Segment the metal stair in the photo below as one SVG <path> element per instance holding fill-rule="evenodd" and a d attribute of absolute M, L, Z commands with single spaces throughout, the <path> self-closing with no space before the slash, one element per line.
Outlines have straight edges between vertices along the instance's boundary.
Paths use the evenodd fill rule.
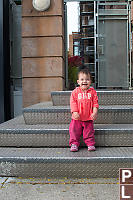
<path fill-rule="evenodd" d="M 102 105 L 133 105 L 133 90 L 97 90 L 99 104 Z M 70 103 L 70 97 L 71 91 L 54 91 L 50 93 L 52 94 L 51 95 L 52 101 L 54 106 L 60 106 L 69 105 Z"/>
<path fill-rule="evenodd" d="M 133 117 L 133 92 L 128 90 L 116 91 L 99 91 L 98 92 L 100 107 L 99 112 L 99 116 L 95 124 L 96 152 L 88 152 L 81 138 L 81 146 L 80 151 L 72 154 L 69 150 L 69 123 L 71 118 L 70 109 L 68 105 L 71 92 L 64 91 L 60 92 L 52 92 L 52 102 L 47 102 L 34 105 L 23 109 L 23 115 L 8 121 L 0 125 L 0 176 L 7 176 L 32 177 L 75 177 L 80 178 L 84 177 L 89 178 L 98 177 L 96 178 L 114 177 L 118 177 L 119 168 L 129 168 L 133 167 L 133 125 L 132 121 Z"/>
<path fill-rule="evenodd" d="M 68 106 L 47 106 L 47 104 L 43 103 L 30 107 L 28 107 L 23 110 L 23 114 L 25 121 L 25 123 L 30 125 L 35 124 L 66 124 L 70 123 L 71 119 L 70 107 Z M 130 124 L 132 123 L 133 109 L 133 105 L 127 105 L 129 106 L 123 105 L 112 105 L 110 106 L 100 106 L 99 108 L 99 112 L 97 120 L 96 119 L 95 123 L 100 124 L 118 124 L 122 123 Z"/>
<path fill-rule="evenodd" d="M 0 172 L 1 176 L 34 177 L 59 177 L 78 178 L 76 177 L 83 178 L 101 178 L 118 177 L 118 169 L 122 167 L 125 168 L 129 167 L 133 167 L 133 147 L 121 147 L 107 148 L 103 148 L 97 148 L 97 152 L 87 152 L 87 149 L 82 149 L 78 152 L 74 154 L 70 152 L 68 148 L 0 148 Z"/>
<path fill-rule="evenodd" d="M 4 123 L 0 125 L 0 147 L 69 147 L 69 124 L 47 124 L 27 125 L 25 124 L 23 116 L 21 116 Z M 114 147 L 112 146 L 119 147 L 132 146 L 133 142 L 133 124 L 94 124 L 95 130 L 96 146 L 103 147 Z M 81 146 L 85 146 L 85 145 L 81 138 Z"/>

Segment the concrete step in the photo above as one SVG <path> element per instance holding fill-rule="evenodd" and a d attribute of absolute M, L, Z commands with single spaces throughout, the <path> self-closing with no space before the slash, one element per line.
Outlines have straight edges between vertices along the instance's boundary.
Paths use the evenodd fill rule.
<path fill-rule="evenodd" d="M 49 102 L 51 103 L 42 103 L 31 106 L 23 109 L 23 113 L 24 119 L 26 124 L 66 124 L 70 123 L 71 119 L 70 107 L 68 106 L 54 106 L 50 105 L 53 103 Z M 94 122 L 97 124 L 132 124 L 133 114 L 133 105 L 114 105 L 110 106 L 100 106 L 99 108 L 99 112 L 97 120 Z"/>
<path fill-rule="evenodd" d="M 98 97 L 99 103 L 99 105 L 133 105 L 133 91 L 131 90 L 97 90 Z M 55 92 L 51 92 L 51 96 L 53 103 L 53 105 L 58 106 L 65 105 L 69 105 L 70 103 L 70 97 L 71 91 L 53 91 Z"/>
<path fill-rule="evenodd" d="M 69 145 L 69 125 L 67 124 L 50 124 L 30 125 L 26 125 L 24 121 L 23 116 L 20 116 L 2 124 L 0 124 L 0 147 L 68 147 Z M 96 146 L 113 146 L 115 147 L 120 146 L 133 146 L 133 124 L 94 124 L 95 132 Z M 81 146 L 85 146 L 84 142 L 83 141 L 81 137 Z"/>
<path fill-rule="evenodd" d="M 20 177 L 57 177 L 80 178 L 114 178 L 118 177 L 119 173 L 119 168 L 133 168 L 133 147 L 115 147 L 109 148 L 102 147 L 104 148 L 97 148 L 95 152 L 88 152 L 86 148 L 82 148 L 77 152 L 73 153 L 69 151 L 69 148 L 0 148 L 0 176 L 4 176 L 9 177 L 7 176 Z"/>

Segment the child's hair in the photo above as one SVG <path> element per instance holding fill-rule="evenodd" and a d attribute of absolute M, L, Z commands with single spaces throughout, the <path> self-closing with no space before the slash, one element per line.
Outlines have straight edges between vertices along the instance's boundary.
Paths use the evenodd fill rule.
<path fill-rule="evenodd" d="M 89 73 L 91 79 L 91 74 L 87 66 L 86 68 L 83 64 L 79 69 L 78 76 L 79 78 L 79 74 L 82 73 L 88 75 Z"/>

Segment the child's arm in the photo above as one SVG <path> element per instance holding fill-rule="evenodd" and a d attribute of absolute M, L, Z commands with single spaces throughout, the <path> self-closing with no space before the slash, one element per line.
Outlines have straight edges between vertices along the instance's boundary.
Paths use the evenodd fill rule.
<path fill-rule="evenodd" d="M 91 116 L 93 120 L 96 120 L 98 113 L 98 107 L 99 109 L 98 101 L 98 97 L 96 91 L 94 91 L 93 102 L 93 112 Z"/>
<path fill-rule="evenodd" d="M 78 111 L 77 101 L 75 97 L 74 92 L 71 93 L 70 101 L 70 105 L 72 116 L 75 120 L 78 120 L 80 117 Z"/>

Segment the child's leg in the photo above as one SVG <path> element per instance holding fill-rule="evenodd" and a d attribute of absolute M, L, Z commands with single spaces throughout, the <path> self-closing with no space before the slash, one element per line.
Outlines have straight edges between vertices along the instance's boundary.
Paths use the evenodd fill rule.
<path fill-rule="evenodd" d="M 89 121 L 82 122 L 82 125 L 84 129 L 83 130 L 83 137 L 84 141 L 87 146 L 94 146 L 95 144 L 95 140 L 94 131 L 95 133 L 94 128 L 93 121 L 91 120 Z"/>
<path fill-rule="evenodd" d="M 71 147 L 71 144 L 74 144 L 78 146 L 79 148 L 80 142 L 80 137 L 82 133 L 82 125 L 81 121 L 72 119 L 71 123 L 70 124 L 69 129 L 70 137 L 69 144 Z"/>

